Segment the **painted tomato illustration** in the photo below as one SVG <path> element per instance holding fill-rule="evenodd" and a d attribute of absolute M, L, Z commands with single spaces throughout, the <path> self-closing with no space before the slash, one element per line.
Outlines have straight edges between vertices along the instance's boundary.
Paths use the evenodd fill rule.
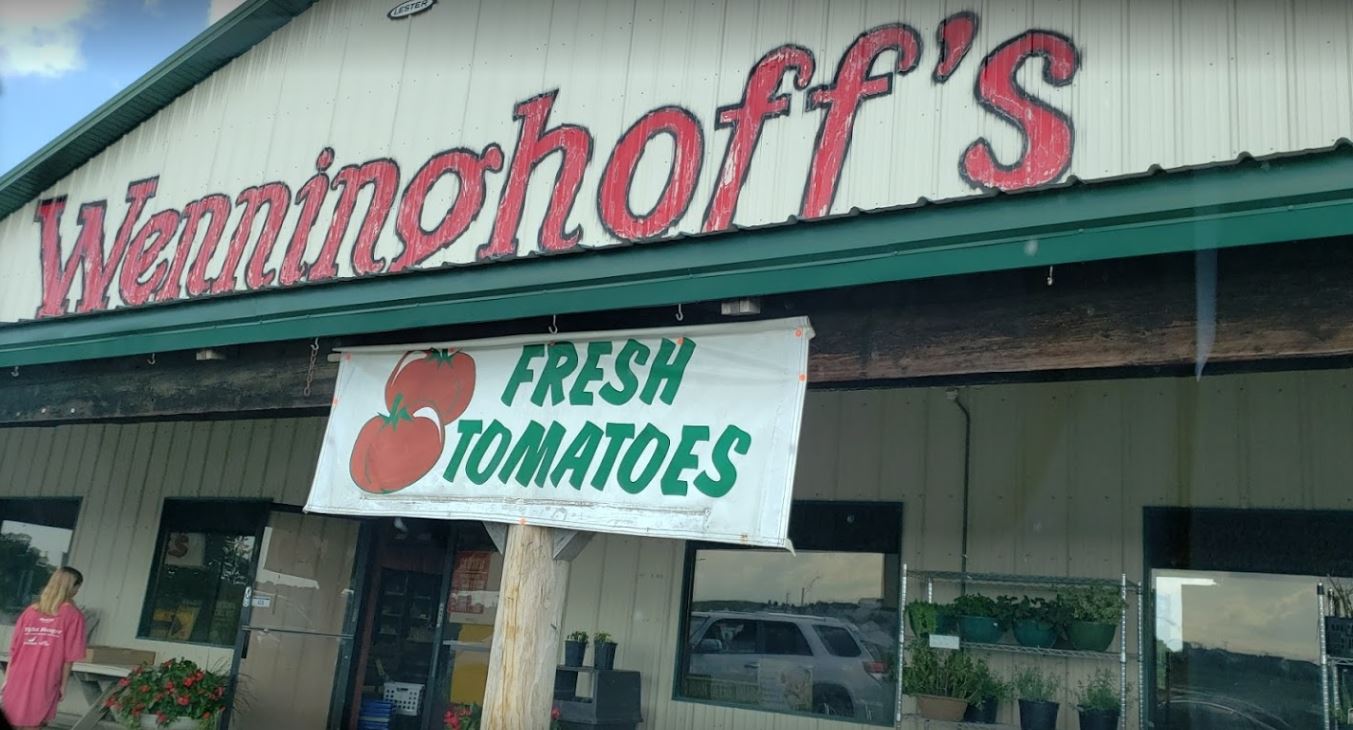
<path fill-rule="evenodd" d="M 397 399 L 402 398 L 403 406 L 412 414 L 425 407 L 431 407 L 438 415 L 441 425 L 445 426 L 460 417 L 469 405 L 475 386 L 476 372 L 474 359 L 464 352 L 447 350 L 431 350 L 405 353 L 387 381 L 385 392 L 386 402 L 392 409 Z"/>
<path fill-rule="evenodd" d="M 429 418 L 411 416 L 408 410 L 397 402 L 390 415 L 378 415 L 370 419 L 360 430 L 351 454 L 350 473 L 355 483 L 364 491 L 381 494 L 397 491 L 410 486 L 434 467 L 441 454 L 443 446 L 443 427 L 436 421 Z"/>

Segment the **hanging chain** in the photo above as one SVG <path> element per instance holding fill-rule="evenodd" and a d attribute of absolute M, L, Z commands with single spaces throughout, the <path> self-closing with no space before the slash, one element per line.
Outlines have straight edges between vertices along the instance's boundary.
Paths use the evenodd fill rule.
<path fill-rule="evenodd" d="M 317 356 L 319 352 L 319 339 L 317 338 L 311 343 L 310 350 L 309 361 L 303 393 L 304 397 L 309 397 L 311 394 L 314 377 L 316 369 Z"/>

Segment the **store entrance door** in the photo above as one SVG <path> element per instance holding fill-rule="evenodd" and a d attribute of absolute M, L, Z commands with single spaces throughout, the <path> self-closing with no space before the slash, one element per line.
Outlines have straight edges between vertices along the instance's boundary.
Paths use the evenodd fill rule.
<path fill-rule="evenodd" d="M 356 520 L 296 512 L 273 510 L 262 534 L 254 584 L 246 591 L 232 679 L 232 700 L 224 726 L 233 729 L 334 727 L 342 708 L 355 626 L 356 567 L 361 550 L 362 523 Z"/>
<path fill-rule="evenodd" d="M 398 518 L 373 522 L 374 537 L 355 655 L 355 680 L 343 729 L 354 730 L 377 726 L 394 730 L 441 730 L 446 712 L 456 705 L 482 705 L 503 560 L 480 523 Z"/>

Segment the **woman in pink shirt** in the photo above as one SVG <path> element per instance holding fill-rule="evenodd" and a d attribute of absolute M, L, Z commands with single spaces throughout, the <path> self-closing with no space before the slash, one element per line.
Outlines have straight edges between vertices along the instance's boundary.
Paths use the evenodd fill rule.
<path fill-rule="evenodd" d="M 83 615 L 72 601 L 83 581 L 81 573 L 73 568 L 63 567 L 54 572 L 36 603 L 23 611 L 15 625 L 10 644 L 10 662 L 6 672 L 1 705 L 8 720 L 20 730 L 36 730 L 51 722 L 55 715 L 74 662 L 81 660 L 86 652 L 85 623 Z"/>

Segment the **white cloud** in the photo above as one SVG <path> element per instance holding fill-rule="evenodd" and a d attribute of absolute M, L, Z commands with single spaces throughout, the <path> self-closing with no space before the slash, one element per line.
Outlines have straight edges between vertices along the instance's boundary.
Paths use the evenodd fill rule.
<path fill-rule="evenodd" d="M 77 24 L 94 10 L 96 0 L 0 0 L 0 76 L 21 76 L 25 75 L 56 76 L 81 68 L 85 63 L 80 47 L 81 32 Z"/>
<path fill-rule="evenodd" d="M 211 0 L 211 4 L 209 12 L 209 24 L 215 23 L 237 7 L 243 4 L 244 0 Z"/>

